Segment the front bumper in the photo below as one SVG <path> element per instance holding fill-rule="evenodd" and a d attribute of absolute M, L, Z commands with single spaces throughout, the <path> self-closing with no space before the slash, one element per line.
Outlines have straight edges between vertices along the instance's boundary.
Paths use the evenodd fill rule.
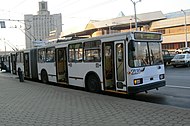
<path fill-rule="evenodd" d="M 132 86 L 128 87 L 128 93 L 130 94 L 134 94 L 146 91 L 153 89 L 154 89 L 165 86 L 166 85 L 166 81 L 164 80 L 162 81 L 156 82 L 144 85 L 134 86 Z"/>
<path fill-rule="evenodd" d="M 171 61 L 171 65 L 188 65 L 189 63 L 190 62 L 181 61 L 177 62 Z"/>

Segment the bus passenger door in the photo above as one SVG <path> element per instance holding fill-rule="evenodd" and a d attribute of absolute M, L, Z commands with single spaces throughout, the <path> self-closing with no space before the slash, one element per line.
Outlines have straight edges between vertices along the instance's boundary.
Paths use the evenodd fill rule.
<path fill-rule="evenodd" d="M 103 76 L 104 90 L 109 91 L 115 91 L 116 89 L 115 80 L 114 69 L 115 71 L 114 66 L 114 43 L 112 42 L 105 42 L 107 43 L 103 43 L 103 53 L 102 51 L 103 55 Z"/>
<path fill-rule="evenodd" d="M 24 53 L 24 71 L 25 77 L 30 78 L 30 74 L 29 63 L 29 53 Z"/>
<path fill-rule="evenodd" d="M 125 46 L 124 41 L 117 41 L 119 42 L 115 42 L 114 45 L 114 53 L 115 51 L 114 56 L 115 57 L 114 60 L 115 75 L 116 89 L 116 90 L 125 91 L 126 91 L 126 74 L 125 69 L 126 71 L 125 66 L 126 68 L 125 63 L 126 62 L 125 55 Z"/>
<path fill-rule="evenodd" d="M 15 54 L 11 54 L 12 66 L 12 74 L 16 74 L 16 52 Z"/>
<path fill-rule="evenodd" d="M 57 59 L 56 64 L 57 62 L 56 67 L 57 75 L 56 73 L 57 77 L 57 82 L 60 83 L 64 84 L 68 84 L 68 72 L 67 63 L 67 59 L 66 48 L 60 48 L 56 49 L 56 61 Z"/>

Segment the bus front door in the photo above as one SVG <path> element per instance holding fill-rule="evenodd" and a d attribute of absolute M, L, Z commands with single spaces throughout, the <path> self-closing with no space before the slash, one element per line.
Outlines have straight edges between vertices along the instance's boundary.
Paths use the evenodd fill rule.
<path fill-rule="evenodd" d="M 114 60 L 115 76 L 116 90 L 125 91 L 126 91 L 126 77 L 125 66 L 126 68 L 125 63 L 126 61 L 125 56 L 126 58 L 125 53 L 125 46 L 124 41 L 120 41 L 113 43 L 115 44 L 114 48 L 115 47 L 114 51 L 115 53 L 114 52 L 115 56 Z"/>
<path fill-rule="evenodd" d="M 125 52 L 124 43 L 123 41 L 119 41 L 117 42 L 113 42 L 103 43 L 103 75 L 104 81 L 103 79 L 104 86 L 104 90 L 107 91 L 126 91 L 126 85 L 125 80 L 126 82 L 125 71 Z"/>
<path fill-rule="evenodd" d="M 57 82 L 60 83 L 64 84 L 68 84 L 68 72 L 67 63 L 67 59 L 66 48 L 60 48 L 56 49 L 56 61 L 57 59 L 56 63 L 58 64 L 56 64 L 57 68 L 56 66 L 57 70 L 56 68 L 57 74 Z"/>
<path fill-rule="evenodd" d="M 116 90 L 115 81 L 115 77 L 114 73 L 115 69 L 114 68 L 114 44 L 113 42 L 109 42 L 107 43 L 103 43 L 103 76 L 104 90 L 107 91 L 114 91 Z"/>

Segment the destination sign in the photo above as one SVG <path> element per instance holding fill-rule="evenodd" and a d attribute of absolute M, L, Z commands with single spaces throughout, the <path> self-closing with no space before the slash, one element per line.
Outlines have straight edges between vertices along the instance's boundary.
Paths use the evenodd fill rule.
<path fill-rule="evenodd" d="M 135 32 L 134 35 L 135 40 L 136 39 L 145 40 L 161 40 L 161 34 L 151 33 Z"/>

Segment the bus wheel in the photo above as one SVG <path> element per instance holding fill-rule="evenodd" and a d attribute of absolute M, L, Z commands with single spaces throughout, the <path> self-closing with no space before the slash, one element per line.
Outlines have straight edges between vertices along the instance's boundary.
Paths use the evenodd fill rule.
<path fill-rule="evenodd" d="M 48 81 L 48 76 L 46 71 L 42 71 L 41 74 L 41 79 L 42 83 L 46 83 L 47 85 Z"/>
<path fill-rule="evenodd" d="M 92 74 L 88 76 L 86 86 L 87 86 L 87 90 L 91 92 L 100 92 L 101 90 L 100 80 L 97 76 L 97 75 Z"/>

